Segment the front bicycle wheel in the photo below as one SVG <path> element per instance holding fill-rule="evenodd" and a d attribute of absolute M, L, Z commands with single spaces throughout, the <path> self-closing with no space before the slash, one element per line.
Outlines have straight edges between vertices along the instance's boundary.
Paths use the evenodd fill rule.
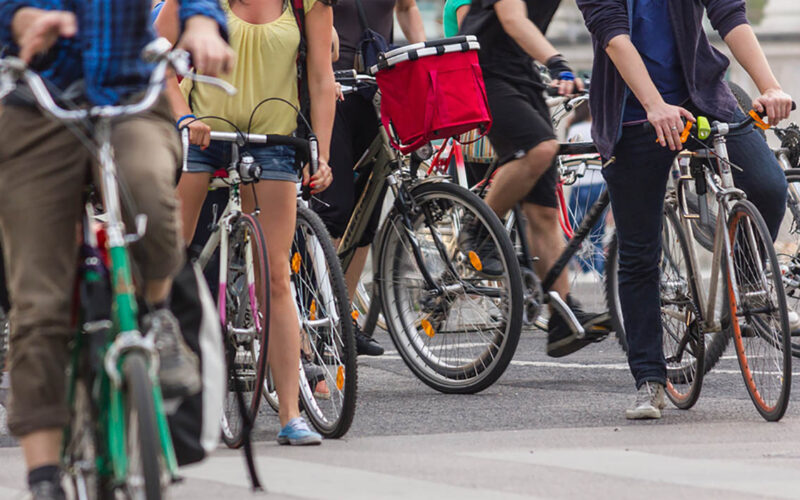
<path fill-rule="evenodd" d="M 357 376 L 356 348 L 347 290 L 340 262 L 327 230 L 318 216 L 306 207 L 298 206 L 296 229 L 290 256 L 290 265 L 292 273 L 291 286 L 300 317 L 301 357 L 300 399 L 308 417 L 313 426 L 326 438 L 339 438 L 347 432 L 353 420 L 356 406 Z"/>
<path fill-rule="evenodd" d="M 800 172 L 791 170 L 786 172 L 786 178 L 789 185 L 789 195 L 787 199 L 787 211 L 778 237 L 774 244 L 781 266 L 783 286 L 787 297 L 787 306 L 796 314 L 800 314 Z M 800 329 L 792 330 L 791 348 L 794 356 L 800 358 Z"/>
<path fill-rule="evenodd" d="M 488 387 L 500 377 L 510 363 L 518 343 L 522 324 L 522 282 L 519 266 L 507 232 L 493 211 L 475 195 L 462 187 L 447 183 L 421 183 L 410 190 L 411 200 L 406 214 L 397 209 L 391 212 L 382 229 L 377 277 L 384 314 L 391 337 L 399 353 L 412 372 L 426 384 L 444 393 L 475 393 Z M 502 272 L 496 276 L 486 276 L 481 272 L 482 262 L 473 250 L 465 254 L 457 240 L 467 220 L 476 221 L 485 237 L 481 245 L 492 245 L 496 250 Z"/>
<path fill-rule="evenodd" d="M 122 371 L 125 377 L 126 418 L 125 426 L 127 463 L 126 478 L 124 488 L 127 498 L 134 500 L 157 500 L 162 498 L 161 463 L 159 446 L 160 440 L 157 429 L 153 395 L 153 386 L 148 371 L 147 363 L 144 356 L 138 353 L 130 353 L 124 358 Z"/>
<path fill-rule="evenodd" d="M 223 406 L 222 429 L 223 440 L 228 447 L 237 448 L 243 444 L 246 424 L 254 422 L 260 406 L 266 371 L 269 316 L 269 279 L 268 256 L 263 232 L 257 220 L 249 214 L 242 214 L 234 223 L 229 235 L 226 280 L 225 286 L 220 288 L 218 299 L 222 316 L 228 362 L 228 388 Z M 243 396 L 246 415 L 242 414 L 238 398 Z"/>
<path fill-rule="evenodd" d="M 733 248 L 732 254 L 734 277 L 729 275 L 727 281 L 736 351 L 746 388 L 758 412 L 768 421 L 778 421 L 784 414 L 788 405 L 791 383 L 791 345 L 786 300 L 783 287 L 779 262 L 766 224 L 754 205 L 750 201 L 740 200 L 731 210 L 728 223 L 728 229 Z"/>

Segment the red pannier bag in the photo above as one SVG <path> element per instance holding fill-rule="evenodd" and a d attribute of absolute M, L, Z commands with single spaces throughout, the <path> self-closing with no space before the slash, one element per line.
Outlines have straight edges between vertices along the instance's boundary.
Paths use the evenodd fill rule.
<path fill-rule="evenodd" d="M 460 36 L 402 47 L 385 53 L 379 63 L 369 69 L 375 75 L 381 95 L 381 120 L 388 134 L 393 147 L 406 154 L 419 148 L 429 141 L 456 136 L 477 128 L 485 134 L 491 126 L 491 117 L 485 88 L 477 54 L 480 46 L 474 36 Z"/>

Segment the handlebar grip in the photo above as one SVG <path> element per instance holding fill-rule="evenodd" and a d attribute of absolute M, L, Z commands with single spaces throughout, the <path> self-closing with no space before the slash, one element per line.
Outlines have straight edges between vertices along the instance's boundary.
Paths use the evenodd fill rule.
<path fill-rule="evenodd" d="M 186 127 L 181 127 L 181 139 L 183 156 L 182 157 L 182 171 L 187 171 L 188 156 L 189 144 L 189 129 Z"/>
<path fill-rule="evenodd" d="M 318 141 L 315 135 L 310 134 L 308 139 L 309 157 L 309 178 L 311 178 L 317 171 L 319 167 L 319 152 Z M 311 197 L 311 191 L 310 180 L 308 185 L 302 185 L 302 193 L 301 195 L 303 200 L 308 201 Z"/>

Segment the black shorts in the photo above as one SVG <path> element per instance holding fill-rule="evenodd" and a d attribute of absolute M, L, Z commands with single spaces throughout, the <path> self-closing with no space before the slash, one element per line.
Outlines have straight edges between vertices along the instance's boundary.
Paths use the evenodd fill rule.
<path fill-rule="evenodd" d="M 543 142 L 556 139 L 548 108 L 540 90 L 532 85 L 520 85 L 492 76 L 486 76 L 485 83 L 489 104 L 493 119 L 493 123 L 488 135 L 497 156 L 502 161 L 508 161 L 513 158 L 522 156 Z M 534 187 L 524 198 L 525 202 L 554 208 L 558 206 L 556 195 L 557 170 L 554 163 L 540 178 Z"/>

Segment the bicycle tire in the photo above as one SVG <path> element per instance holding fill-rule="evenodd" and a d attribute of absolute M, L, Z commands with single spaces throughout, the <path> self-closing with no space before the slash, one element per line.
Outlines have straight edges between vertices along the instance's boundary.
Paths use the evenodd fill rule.
<path fill-rule="evenodd" d="M 74 392 L 72 396 L 70 422 L 67 428 L 63 453 L 64 470 L 70 481 L 73 491 L 73 497 L 80 498 L 84 493 L 88 498 L 102 497 L 100 479 L 94 466 L 97 458 L 98 441 L 96 433 L 95 415 L 93 411 L 87 383 L 81 376 L 74 380 Z M 112 492 L 108 492 L 108 496 L 112 496 Z M 86 467 L 87 463 L 92 465 Z"/>
<path fill-rule="evenodd" d="M 130 498 L 142 498 L 141 496 L 131 492 L 130 488 L 143 484 L 145 497 L 149 500 L 159 500 L 162 496 L 160 448 L 160 440 L 157 429 L 153 395 L 153 387 L 144 354 L 132 352 L 125 356 L 122 367 L 125 378 L 126 422 L 126 454 L 128 458 L 128 467 L 125 487 Z M 142 481 L 131 481 L 132 464 L 141 467 Z"/>
<path fill-rule="evenodd" d="M 791 343 L 786 302 L 778 259 L 766 224 L 755 206 L 747 200 L 740 200 L 732 208 L 729 215 L 728 229 L 732 244 L 736 246 L 732 256 L 741 300 L 737 303 L 734 296 L 733 283 L 729 275 L 726 281 L 733 319 L 743 316 L 750 330 L 749 334 L 743 336 L 741 320 L 732 321 L 735 347 L 746 389 L 758 412 L 766 421 L 779 421 L 788 407 L 791 385 Z M 744 267 L 743 247 L 755 254 L 757 265 L 766 267 L 763 278 L 758 280 L 769 288 L 763 292 L 769 296 L 770 281 L 774 289 L 774 300 L 754 308 L 748 303 L 761 294 L 761 290 L 755 290 L 753 271 L 748 272 Z M 779 351 L 773 363 L 763 377 L 752 369 L 759 359 L 766 359 L 767 353 L 760 346 Z M 780 380 L 780 386 L 773 404 L 764 400 L 767 389 L 764 384 Z M 737 229 L 742 218 L 750 219 L 750 224 L 742 225 L 745 232 L 744 241 L 737 237 L 740 233 Z M 771 313 L 766 319 L 768 327 L 762 330 L 765 319 L 760 316 L 760 309 L 768 309 Z M 762 354 L 754 356 L 749 353 L 751 347 Z M 771 369 L 780 368 L 780 373 L 774 373 Z M 779 331 L 773 333 L 773 327 L 777 327 Z"/>
<path fill-rule="evenodd" d="M 229 448 L 240 448 L 244 443 L 245 422 L 253 423 L 258 414 L 266 375 L 270 308 L 269 303 L 269 263 L 264 234 L 256 218 L 248 214 L 241 214 L 233 224 L 229 238 L 227 284 L 218 292 L 226 296 L 218 296 L 218 305 L 223 299 L 226 308 L 223 326 L 228 363 L 228 388 L 224 405 L 222 439 Z M 251 284 L 247 275 L 247 247 L 251 249 L 252 258 L 259 260 L 252 263 L 254 279 Z M 249 329 L 252 325 L 252 338 L 242 338 L 231 332 L 231 328 Z M 237 391 L 244 393 L 247 415 L 240 415 Z M 259 289 L 264 302 L 264 308 L 252 305 L 251 296 L 258 301 Z"/>
<path fill-rule="evenodd" d="M 349 298 L 340 261 L 325 225 L 316 213 L 303 206 L 297 206 L 297 227 L 291 253 L 292 280 L 296 302 L 302 317 L 301 332 L 301 356 L 305 356 L 312 369 L 321 371 L 322 380 L 308 380 L 306 369 L 300 370 L 300 400 L 308 418 L 315 429 L 326 438 L 339 438 L 349 430 L 355 415 L 358 377 L 355 340 Z M 310 323 L 328 317 L 332 324 L 338 316 L 335 326 L 324 326 L 316 327 Z M 328 389 L 327 393 L 317 395 L 315 386 L 323 381 Z"/>
<path fill-rule="evenodd" d="M 791 225 L 788 231 L 789 235 L 794 235 L 794 241 L 788 241 L 780 235 L 775 243 L 779 259 L 784 258 L 782 264 L 784 287 L 787 297 L 787 305 L 800 315 L 800 220 L 794 218 L 794 214 L 787 210 L 785 221 L 791 216 Z M 790 169 L 785 171 L 787 183 L 800 185 L 800 169 Z M 793 356 L 800 357 L 800 337 L 792 337 L 791 347 Z M 792 202 L 791 197 L 787 199 L 787 204 Z"/>
<path fill-rule="evenodd" d="M 396 208 L 389 214 L 381 231 L 377 277 L 384 314 L 391 338 L 405 364 L 425 384 L 443 393 L 476 393 L 492 385 L 506 370 L 515 352 L 521 334 L 523 297 L 520 269 L 507 232 L 494 212 L 478 197 L 461 186 L 442 182 L 424 182 L 410 188 L 412 214 L 416 240 L 429 245 L 420 251 L 427 254 L 423 266 L 439 285 L 454 286 L 452 296 L 445 295 L 412 297 L 411 277 L 414 272 L 422 273 L 414 259 L 401 261 L 408 234 L 402 222 L 403 216 Z M 457 247 L 460 211 L 467 211 L 481 223 L 496 247 L 504 270 L 503 283 L 498 279 L 480 277 Z M 463 322 L 465 307 L 470 305 L 469 290 L 482 292 L 471 314 L 486 313 L 484 324 L 498 324 L 492 336 L 488 328 L 478 328 L 479 338 L 468 337 L 469 342 L 455 342 L 449 345 L 457 351 L 458 357 L 446 362 L 441 356 L 447 353 L 448 332 L 440 327 L 457 328 L 459 320 Z M 455 218 L 443 228 L 450 236 L 446 263 L 436 245 L 437 234 L 440 242 L 443 231 L 429 229 L 433 214 L 443 218 L 451 207 Z M 453 276 L 449 266 L 462 268 L 469 277 Z M 462 307 L 454 308 L 452 301 L 463 300 Z M 450 313 L 453 309 L 459 311 L 459 316 L 454 319 Z M 496 293 L 497 303 L 487 297 Z M 415 307 L 422 316 L 416 316 Z"/>

